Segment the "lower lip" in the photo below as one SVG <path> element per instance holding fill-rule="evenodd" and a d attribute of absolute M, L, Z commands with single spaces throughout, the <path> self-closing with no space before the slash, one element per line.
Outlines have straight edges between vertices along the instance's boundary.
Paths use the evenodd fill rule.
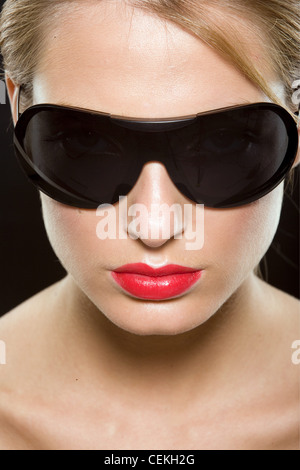
<path fill-rule="evenodd" d="M 157 277 L 138 274 L 136 273 L 116 272 L 112 272 L 112 276 L 119 286 L 130 294 L 140 299 L 153 300 L 166 300 L 183 294 L 190 290 L 195 283 L 201 278 L 202 271 L 194 271 L 194 272 L 166 275 Z"/>

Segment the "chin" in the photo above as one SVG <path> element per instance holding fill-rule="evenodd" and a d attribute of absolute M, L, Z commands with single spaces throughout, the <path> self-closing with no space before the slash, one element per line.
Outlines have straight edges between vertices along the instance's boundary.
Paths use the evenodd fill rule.
<path fill-rule="evenodd" d="M 182 325 L 183 326 L 175 325 L 162 325 L 153 324 L 141 325 L 115 324 L 124 331 L 133 335 L 144 337 L 157 336 L 165 336 L 172 337 L 184 334 L 194 329 L 196 327 L 192 326 Z"/>
<path fill-rule="evenodd" d="M 184 306 L 177 300 L 157 303 L 151 302 L 137 301 L 137 305 L 131 305 L 131 307 L 124 308 L 124 304 L 119 310 L 115 310 L 116 304 L 114 305 L 113 309 L 105 308 L 100 309 L 106 318 L 117 327 L 129 333 L 140 336 L 172 336 L 184 334 L 198 327 L 206 322 L 211 317 L 210 313 L 200 311 L 199 306 Z M 121 316 L 119 312 L 123 312 Z"/>

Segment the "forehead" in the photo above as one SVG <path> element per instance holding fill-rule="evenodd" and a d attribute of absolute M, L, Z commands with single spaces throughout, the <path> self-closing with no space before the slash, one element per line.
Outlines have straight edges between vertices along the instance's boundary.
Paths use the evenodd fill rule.
<path fill-rule="evenodd" d="M 222 58 L 209 46 L 197 38 L 170 22 L 165 21 L 150 13 L 131 7 L 124 2 L 101 1 L 96 3 L 90 2 L 79 8 L 72 7 L 72 3 L 65 7 L 47 32 L 45 46 L 34 82 L 34 103 L 49 102 L 89 108 L 120 115 L 143 117 L 162 117 L 191 114 L 215 108 L 248 102 L 263 101 L 268 99 L 234 67 Z M 253 42 L 249 39 L 249 54 L 261 55 L 259 48 L 253 49 Z"/>

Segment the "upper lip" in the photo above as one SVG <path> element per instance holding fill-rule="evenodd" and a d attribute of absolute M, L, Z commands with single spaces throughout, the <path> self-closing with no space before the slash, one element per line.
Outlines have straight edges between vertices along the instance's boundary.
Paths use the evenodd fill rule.
<path fill-rule="evenodd" d="M 114 270 L 114 272 L 119 273 L 131 273 L 143 275 L 153 277 L 158 277 L 177 274 L 191 273 L 200 271 L 200 269 L 186 267 L 172 264 L 164 266 L 160 268 L 154 268 L 146 264 L 142 263 L 136 263 L 134 264 L 128 264 L 120 267 Z"/>

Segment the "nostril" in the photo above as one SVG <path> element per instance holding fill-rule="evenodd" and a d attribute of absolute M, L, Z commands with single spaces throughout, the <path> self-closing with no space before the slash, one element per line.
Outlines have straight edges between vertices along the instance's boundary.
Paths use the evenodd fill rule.
<path fill-rule="evenodd" d="M 180 204 L 169 205 L 165 203 L 163 204 L 151 204 L 151 207 L 141 204 L 134 204 L 133 206 L 129 207 L 128 214 L 132 219 L 127 226 L 127 232 L 132 239 L 140 239 L 146 244 L 153 247 L 161 246 L 169 240 L 175 237 L 179 238 L 179 237 L 184 231 L 184 215 Z"/>

